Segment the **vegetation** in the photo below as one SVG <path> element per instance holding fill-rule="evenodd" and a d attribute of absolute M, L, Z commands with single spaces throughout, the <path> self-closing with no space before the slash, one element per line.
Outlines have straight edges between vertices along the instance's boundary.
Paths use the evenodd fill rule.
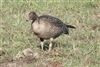
<path fill-rule="evenodd" d="M 49 1 L 45 0 L 1 0 L 0 9 L 0 47 L 5 49 L 6 53 L 5 55 L 1 56 L 0 57 L 0 63 L 2 63 L 4 59 L 4 57 L 14 57 L 20 51 L 26 48 L 31 48 L 40 51 L 40 53 L 42 53 L 44 59 L 42 59 L 41 58 L 41 63 L 45 59 L 51 61 L 57 61 L 61 63 L 63 67 L 99 67 L 100 65 L 100 0 L 47 0 Z M 41 51 L 41 49 L 37 47 L 39 45 L 39 41 L 37 37 L 34 35 L 33 34 L 31 30 L 31 22 L 26 22 L 26 19 L 28 19 L 26 15 L 29 11 L 34 11 L 39 15 L 47 14 L 50 15 L 57 17 L 63 21 L 64 23 L 73 25 L 77 28 L 74 30 L 70 29 L 70 34 L 68 35 L 63 35 L 58 38 L 55 40 L 58 46 L 53 49 L 51 53 L 47 55 L 44 51 Z M 31 67 L 32 67 L 30 63 L 29 65 Z"/>

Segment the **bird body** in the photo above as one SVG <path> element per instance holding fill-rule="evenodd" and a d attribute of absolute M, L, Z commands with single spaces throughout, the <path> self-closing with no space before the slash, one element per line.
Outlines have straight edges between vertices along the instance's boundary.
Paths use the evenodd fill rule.
<path fill-rule="evenodd" d="M 52 17 L 48 15 L 44 15 L 39 17 L 37 17 L 39 18 L 35 20 L 32 24 L 32 29 L 35 34 L 39 37 L 44 39 L 48 39 L 52 37 L 52 38 L 56 38 L 57 37 L 63 33 L 68 33 L 68 28 L 66 26 L 66 24 L 65 24 L 60 20 L 54 17 Z"/>
<path fill-rule="evenodd" d="M 62 34 L 69 34 L 69 28 L 75 28 L 75 27 L 71 25 L 67 25 L 64 23 L 59 19 L 58 18 L 47 15 L 43 15 L 38 17 L 36 13 L 34 12 L 30 12 L 29 15 L 29 19 L 32 20 L 32 29 L 35 35 L 36 35 L 40 38 L 41 42 L 41 46 L 43 50 L 43 43 L 45 39 L 50 39 L 49 50 L 50 51 L 52 47 L 52 43 L 53 39 L 54 39 L 61 35 Z"/>

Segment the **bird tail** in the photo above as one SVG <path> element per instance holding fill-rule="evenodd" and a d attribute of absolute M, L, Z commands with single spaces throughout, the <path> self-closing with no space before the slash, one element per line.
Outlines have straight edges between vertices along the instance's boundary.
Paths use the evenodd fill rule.
<path fill-rule="evenodd" d="M 67 28 L 71 28 L 75 29 L 77 28 L 71 25 L 67 25 L 66 24 Z"/>
<path fill-rule="evenodd" d="M 71 28 L 75 29 L 77 28 L 71 25 L 66 25 L 66 28 L 64 28 L 64 34 L 69 34 L 69 29 L 67 28 Z"/>

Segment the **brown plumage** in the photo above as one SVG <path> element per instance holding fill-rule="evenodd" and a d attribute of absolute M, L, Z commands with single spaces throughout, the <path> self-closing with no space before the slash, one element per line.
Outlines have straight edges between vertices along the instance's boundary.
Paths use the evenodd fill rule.
<path fill-rule="evenodd" d="M 46 39 L 50 39 L 49 50 L 50 51 L 52 47 L 52 43 L 53 39 L 54 39 L 61 35 L 62 34 L 69 34 L 69 29 L 67 28 L 75 28 L 75 27 L 71 25 L 67 25 L 63 23 L 60 19 L 47 15 L 43 15 L 38 17 L 36 13 L 34 12 L 30 12 L 29 15 L 29 20 L 32 20 L 32 29 L 35 35 L 36 35 L 40 38 L 41 42 L 41 46 L 43 50 L 43 43 L 44 45 L 43 41 Z"/>

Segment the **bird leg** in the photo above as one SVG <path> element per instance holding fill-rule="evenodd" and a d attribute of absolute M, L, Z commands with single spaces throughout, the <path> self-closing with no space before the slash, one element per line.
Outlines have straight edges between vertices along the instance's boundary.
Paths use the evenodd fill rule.
<path fill-rule="evenodd" d="M 49 50 L 47 51 L 51 51 L 53 43 L 53 38 L 50 38 Z"/>
<path fill-rule="evenodd" d="M 45 50 L 43 49 L 44 43 L 44 39 L 40 38 L 41 44 L 40 42 L 42 50 Z"/>
<path fill-rule="evenodd" d="M 43 51 L 43 48 L 44 42 L 41 42 L 41 47 Z"/>

